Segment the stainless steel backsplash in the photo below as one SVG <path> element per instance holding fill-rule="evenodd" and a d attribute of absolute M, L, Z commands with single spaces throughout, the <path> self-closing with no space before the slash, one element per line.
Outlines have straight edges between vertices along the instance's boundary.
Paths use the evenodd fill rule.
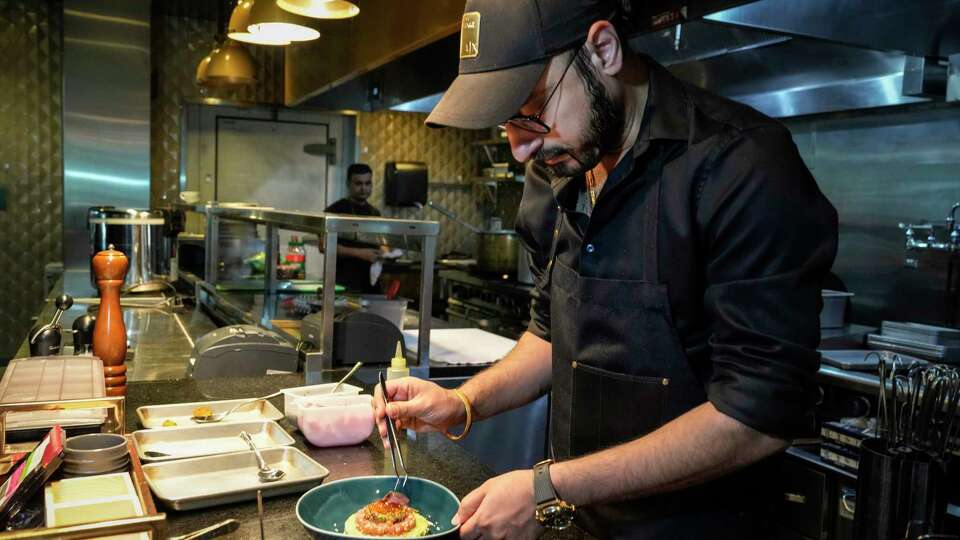
<path fill-rule="evenodd" d="M 960 199 L 960 107 L 837 115 L 828 117 L 788 120 L 788 125 L 803 156 L 822 189 L 838 210 L 840 223 L 840 243 L 834 271 L 856 295 L 853 300 L 853 317 L 856 322 L 878 325 L 881 320 L 909 320 L 943 324 L 949 320 L 945 290 L 947 254 L 943 253 L 920 254 L 918 268 L 905 267 L 904 232 L 898 229 L 898 222 L 918 223 L 924 220 L 941 224 L 954 203 Z"/>

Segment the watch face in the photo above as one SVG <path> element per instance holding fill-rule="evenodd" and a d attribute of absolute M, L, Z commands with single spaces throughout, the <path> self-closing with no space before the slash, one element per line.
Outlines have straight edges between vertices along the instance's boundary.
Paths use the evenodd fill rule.
<path fill-rule="evenodd" d="M 565 529 L 572 524 L 574 513 L 573 507 L 561 501 L 551 502 L 537 508 L 536 513 L 536 518 L 541 525 L 547 528 L 560 530 Z"/>

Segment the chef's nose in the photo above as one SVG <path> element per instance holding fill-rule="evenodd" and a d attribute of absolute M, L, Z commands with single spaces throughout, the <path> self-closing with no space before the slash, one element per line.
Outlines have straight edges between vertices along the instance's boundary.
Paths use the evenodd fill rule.
<path fill-rule="evenodd" d="M 543 145 L 543 136 L 529 131 L 517 128 L 507 123 L 506 130 L 512 153 L 515 160 L 523 164 L 533 158 Z"/>

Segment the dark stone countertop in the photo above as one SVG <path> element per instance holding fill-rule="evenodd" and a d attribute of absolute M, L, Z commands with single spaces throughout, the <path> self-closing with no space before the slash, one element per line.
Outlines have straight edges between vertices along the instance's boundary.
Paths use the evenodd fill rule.
<path fill-rule="evenodd" d="M 266 395 L 282 388 L 303 385 L 303 374 L 241 379 L 224 379 L 205 381 L 189 379 L 129 383 L 126 410 L 126 429 L 128 433 L 141 428 L 135 411 L 139 406 L 185 402 L 252 397 Z M 404 458 L 411 473 L 445 485 L 461 498 L 492 476 L 492 472 L 469 453 L 439 434 L 407 434 Z M 295 430 L 285 418 L 279 424 L 297 440 L 295 446 L 331 471 L 326 481 L 362 475 L 393 474 L 390 462 L 376 434 L 359 446 L 319 449 L 307 443 L 300 432 Z M 181 512 L 167 509 L 157 500 L 159 508 L 167 513 L 169 535 L 182 535 L 231 517 L 241 522 L 240 530 L 225 538 L 258 538 L 259 530 L 255 501 Z M 310 538 L 296 518 L 294 509 L 300 494 L 264 499 L 264 517 L 266 537 L 287 539 Z M 570 539 L 589 538 L 575 529 L 558 533 L 548 533 L 544 538 Z M 325 379 L 332 381 L 346 373 L 345 369 L 340 372 L 325 373 Z M 283 398 L 279 396 L 271 401 L 281 410 Z"/>

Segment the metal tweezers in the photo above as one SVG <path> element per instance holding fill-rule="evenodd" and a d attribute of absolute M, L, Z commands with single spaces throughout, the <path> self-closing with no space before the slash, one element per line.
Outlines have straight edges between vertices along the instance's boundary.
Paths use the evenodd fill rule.
<path fill-rule="evenodd" d="M 398 491 L 401 487 L 405 487 L 408 477 L 407 471 L 403 461 L 401 450 L 399 445 L 394 423 L 389 417 L 385 418 L 388 428 L 388 437 L 391 453 L 391 459 L 397 480 L 395 484 L 394 491 Z M 383 373 L 381 370 L 378 374 L 379 382 L 385 407 L 389 402 Z M 401 478 L 400 469 L 404 472 Z"/>

